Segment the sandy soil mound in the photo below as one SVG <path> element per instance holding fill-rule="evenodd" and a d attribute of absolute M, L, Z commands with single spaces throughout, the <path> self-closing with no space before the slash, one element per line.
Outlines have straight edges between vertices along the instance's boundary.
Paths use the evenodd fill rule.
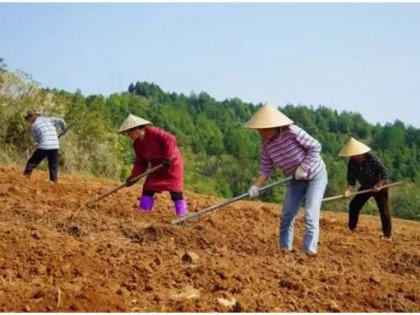
<path fill-rule="evenodd" d="M 141 188 L 137 185 L 123 189 L 90 207 L 79 208 L 80 204 L 118 186 L 118 182 L 101 179 L 60 174 L 60 183 L 53 185 L 49 183 L 45 172 L 37 170 L 29 180 L 23 177 L 20 169 L 0 167 L 0 311 L 6 312 L 108 312 L 224 312 L 233 311 L 256 312 L 377 312 L 420 311 L 420 223 L 394 219 L 394 239 L 391 243 L 381 239 L 379 217 L 362 216 L 358 233 L 350 234 L 346 227 L 347 216 L 343 213 L 322 212 L 321 224 L 320 252 L 317 257 L 306 257 L 301 251 L 303 228 L 302 217 L 297 218 L 295 252 L 287 255 L 281 254 L 277 247 L 279 205 L 257 202 L 241 201 L 212 212 L 199 219 L 174 227 L 170 222 L 176 217 L 168 194 L 159 194 L 153 213 L 140 213 L 134 207 Z M 222 200 L 215 197 L 186 193 L 191 211 L 199 211 Z"/>

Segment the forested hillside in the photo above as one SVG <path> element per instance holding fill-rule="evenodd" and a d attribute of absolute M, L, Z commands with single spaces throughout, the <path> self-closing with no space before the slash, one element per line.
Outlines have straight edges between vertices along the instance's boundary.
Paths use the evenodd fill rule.
<path fill-rule="evenodd" d="M 116 134 L 116 130 L 129 113 L 143 117 L 176 135 L 185 159 L 186 189 L 194 192 L 225 197 L 241 194 L 247 190 L 258 171 L 260 138 L 257 133 L 244 128 L 244 124 L 262 104 L 245 103 L 237 98 L 219 101 L 204 92 L 187 95 L 163 91 L 158 85 L 148 82 L 132 82 L 125 93 L 116 93 L 108 97 L 101 95 L 84 95 L 61 90 L 40 88 L 38 83 L 33 81 L 30 76 L 22 72 L 10 72 L 0 58 L 0 164 L 23 166 L 35 147 L 28 126 L 23 118 L 25 111 L 34 107 L 45 115 L 63 117 L 70 127 L 69 132 L 61 139 L 60 166 L 62 172 L 79 173 L 124 180 L 129 173 L 133 157 L 130 139 Z M 288 104 L 278 108 L 323 144 L 323 154 L 329 173 L 329 183 L 326 196 L 341 194 L 346 186 L 346 159 L 338 157 L 338 152 L 350 135 L 364 141 L 382 158 L 389 170 L 393 181 L 404 180 L 409 184 L 392 189 L 392 209 L 395 216 L 408 219 L 420 220 L 420 153 L 420 131 L 397 120 L 392 123 L 373 125 L 365 121 L 359 113 L 349 112 L 338 112 L 322 105 L 316 107 Z M 265 200 L 276 202 L 283 200 L 283 188 L 269 190 L 261 197 Z M 324 203 L 323 209 L 347 210 L 347 202 Z M 376 213 L 376 206 L 370 203 L 364 212 Z"/>

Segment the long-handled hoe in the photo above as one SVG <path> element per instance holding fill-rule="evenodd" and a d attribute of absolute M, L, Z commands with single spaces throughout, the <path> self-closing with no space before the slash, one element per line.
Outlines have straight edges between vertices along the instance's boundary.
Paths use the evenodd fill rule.
<path fill-rule="evenodd" d="M 222 202 L 205 209 L 199 211 L 180 218 L 178 218 L 172 221 L 172 225 L 176 225 L 182 223 L 183 223 L 194 218 L 196 218 L 200 217 L 204 214 L 222 207 L 229 204 L 240 200 L 245 198 L 249 196 L 249 192 L 243 194 L 224 201 Z M 258 190 L 259 192 L 265 190 L 274 186 L 282 184 L 287 182 L 291 180 L 293 176 L 291 176 L 284 179 L 274 182 L 262 187 Z"/>
<path fill-rule="evenodd" d="M 81 209 L 85 207 L 89 207 L 93 205 L 94 203 L 99 201 L 105 198 L 121 189 L 128 186 L 125 182 L 117 187 L 110 190 L 104 193 L 99 196 L 92 199 L 86 202 L 81 204 L 71 215 L 71 216 L 67 218 L 71 220 L 70 221 L 75 218 Z M 130 184 L 136 183 L 137 182 L 141 179 L 161 168 L 165 165 L 163 163 L 149 169 L 143 173 L 134 178 L 130 180 Z"/>
<path fill-rule="evenodd" d="M 339 199 L 346 198 L 344 195 L 336 195 L 338 196 L 328 197 L 323 199 L 322 201 L 331 201 Z M 366 193 L 371 192 L 371 189 L 365 189 L 367 190 L 363 190 L 355 192 L 350 194 L 349 197 L 352 196 Z M 382 186 L 382 188 L 385 188 L 394 186 L 399 185 L 405 183 L 403 181 L 392 183 Z"/>
<path fill-rule="evenodd" d="M 243 194 L 224 201 L 210 207 L 188 215 L 184 217 L 178 218 L 172 221 L 172 225 L 175 225 L 183 223 L 192 219 L 200 217 L 206 213 L 210 212 L 229 204 L 240 200 L 245 198 L 249 196 L 249 192 Z M 263 191 L 276 185 L 279 185 L 287 182 L 293 178 L 291 176 L 286 178 L 272 183 L 267 185 L 260 188 L 259 191 Z M 345 198 L 344 195 L 339 195 L 331 197 L 325 198 L 324 197 L 323 201 L 330 201 Z M 350 194 L 350 196 L 366 193 L 370 192 L 372 190 L 368 189 L 369 190 L 364 190 L 356 192 Z M 394 182 L 396 183 L 391 183 L 383 186 L 383 188 L 395 186 L 405 182 Z"/>

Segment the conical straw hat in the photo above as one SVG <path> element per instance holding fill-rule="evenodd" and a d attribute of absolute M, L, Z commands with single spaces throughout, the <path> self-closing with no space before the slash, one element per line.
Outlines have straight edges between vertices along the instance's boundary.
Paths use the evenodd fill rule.
<path fill-rule="evenodd" d="M 372 149 L 360 141 L 358 141 L 352 137 L 350 139 L 344 146 L 341 150 L 339 154 L 339 156 L 347 157 L 351 156 L 360 155 L 370 151 Z"/>
<path fill-rule="evenodd" d="M 268 103 L 265 103 L 251 118 L 245 125 L 247 127 L 253 129 L 259 129 L 272 128 L 290 125 L 294 122 L 285 115 L 279 111 L 273 106 Z"/>
<path fill-rule="evenodd" d="M 118 133 L 121 133 L 130 129 L 141 126 L 149 124 L 151 124 L 152 123 L 148 121 L 135 115 L 129 114 L 129 115 L 125 121 L 123 122 L 118 131 Z"/>

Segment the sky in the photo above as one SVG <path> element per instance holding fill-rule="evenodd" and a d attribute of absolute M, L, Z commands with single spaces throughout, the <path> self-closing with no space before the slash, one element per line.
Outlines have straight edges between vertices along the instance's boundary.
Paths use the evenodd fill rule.
<path fill-rule="evenodd" d="M 139 81 L 154 82 L 165 91 L 187 94 L 205 92 L 218 101 L 236 97 L 245 102 L 255 103 L 268 102 L 276 106 L 291 104 L 317 107 L 321 105 L 340 111 L 358 112 L 371 124 L 393 122 L 397 119 L 420 129 L 420 3 L 180 3 L 1 3 L 0 5 L 0 58 L 4 58 L 9 71 L 22 70 L 28 73 L 44 87 L 63 89 L 73 93 L 79 88 L 84 95 L 99 94 L 107 95 L 127 90 L 129 84 Z"/>

